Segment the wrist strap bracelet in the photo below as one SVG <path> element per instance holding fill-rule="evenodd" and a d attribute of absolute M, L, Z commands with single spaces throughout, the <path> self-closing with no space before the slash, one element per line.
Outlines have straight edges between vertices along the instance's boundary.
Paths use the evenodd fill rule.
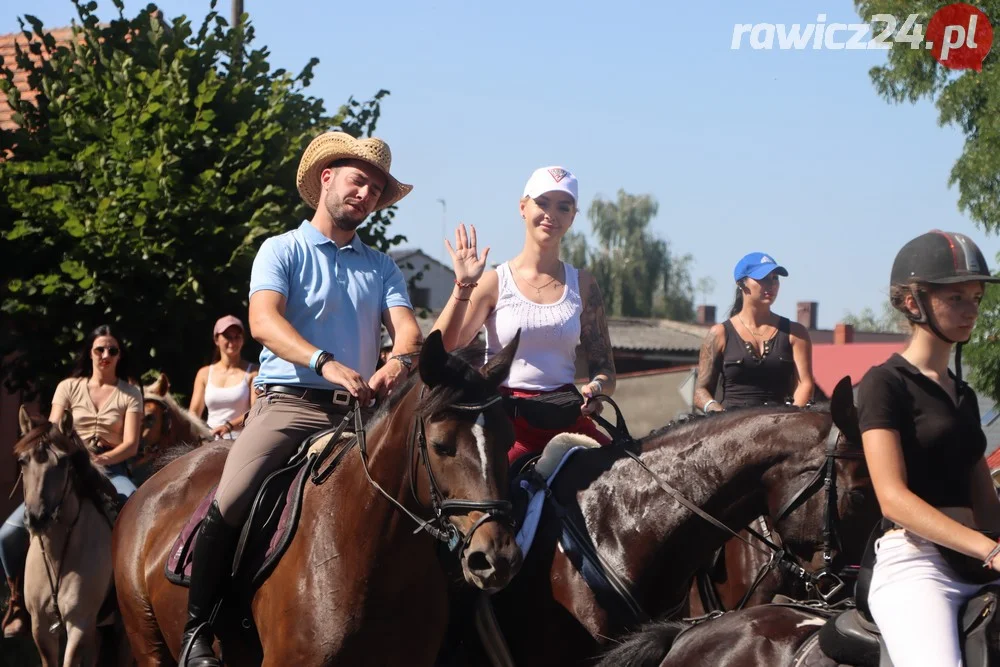
<path fill-rule="evenodd" d="M 322 376 L 322 369 L 325 364 L 330 361 L 334 360 L 334 355 L 326 351 L 322 351 L 319 356 L 314 365 L 313 369 L 316 374 Z"/>
<path fill-rule="evenodd" d="M 717 403 L 719 402 L 714 399 L 710 399 L 710 400 L 706 402 L 702 408 L 703 412 L 707 412 L 710 405 L 715 404 L 719 404 Z"/>

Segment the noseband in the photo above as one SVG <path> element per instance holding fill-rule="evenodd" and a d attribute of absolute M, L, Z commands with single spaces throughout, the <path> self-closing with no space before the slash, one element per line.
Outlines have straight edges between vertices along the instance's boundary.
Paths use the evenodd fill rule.
<path fill-rule="evenodd" d="M 844 587 L 842 577 L 847 571 L 833 572 L 834 548 L 839 552 L 843 550 L 840 534 L 837 530 L 838 518 L 837 506 L 838 502 L 836 460 L 841 459 L 860 460 L 864 458 L 863 451 L 856 449 L 838 449 L 841 430 L 834 423 L 827 437 L 824 465 L 817 470 L 813 477 L 782 506 L 777 515 L 776 521 L 782 520 L 821 489 L 825 490 L 826 499 L 824 510 L 822 545 L 823 566 L 814 576 L 817 593 L 826 601 Z M 824 592 L 823 585 L 824 580 L 831 582 L 830 588 Z"/>
<path fill-rule="evenodd" d="M 445 499 L 430 464 L 425 433 L 424 418 L 416 416 L 410 434 L 408 449 L 410 461 L 415 461 L 417 453 L 428 478 L 431 504 L 430 511 L 433 516 L 429 519 L 422 519 L 406 508 L 373 479 L 370 472 L 365 430 L 360 409 L 354 400 L 354 405 L 345 417 L 338 431 L 353 419 L 356 437 L 365 474 L 370 484 L 393 505 L 417 524 L 416 532 L 423 530 L 445 544 L 449 550 L 459 556 L 467 549 L 476 530 L 491 521 L 498 521 L 511 526 L 515 525 L 511 502 L 504 500 L 489 500 Z M 502 400 L 502 396 L 498 394 L 479 403 L 453 403 L 443 409 L 469 413 L 481 413 Z M 468 532 L 464 534 L 449 518 L 471 512 L 483 512 L 482 516 L 477 519 Z M 416 503 L 421 506 L 416 490 L 415 474 L 410 474 L 411 493 Z M 420 398 L 422 399 L 425 387 L 421 387 Z"/>

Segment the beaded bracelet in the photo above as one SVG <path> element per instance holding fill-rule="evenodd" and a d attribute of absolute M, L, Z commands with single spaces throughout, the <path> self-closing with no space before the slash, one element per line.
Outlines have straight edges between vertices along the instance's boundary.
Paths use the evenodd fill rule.
<path fill-rule="evenodd" d="M 454 282 L 458 287 L 463 288 L 474 288 L 478 286 L 478 282 L 466 283 L 461 282 L 456 279 Z"/>

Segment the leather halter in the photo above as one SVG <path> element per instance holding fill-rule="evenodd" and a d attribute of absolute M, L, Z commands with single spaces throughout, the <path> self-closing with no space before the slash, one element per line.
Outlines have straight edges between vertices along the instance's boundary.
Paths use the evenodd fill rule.
<path fill-rule="evenodd" d="M 461 556 L 468 547 L 476 530 L 491 521 L 499 521 L 511 526 L 515 524 L 512 513 L 512 504 L 506 500 L 488 500 L 446 499 L 439 486 L 430 463 L 425 435 L 424 418 L 415 417 L 408 445 L 409 459 L 415 462 L 417 451 L 429 483 L 432 517 L 426 520 L 419 517 L 401 504 L 371 477 L 365 430 L 361 413 L 356 401 L 352 399 L 352 406 L 331 441 L 332 445 L 343 428 L 353 419 L 355 427 L 355 441 L 359 448 L 363 467 L 369 483 L 397 509 L 418 524 L 415 533 L 423 530 L 447 545 L 449 550 Z M 502 398 L 499 393 L 479 403 L 453 403 L 443 409 L 469 413 L 481 413 L 500 402 Z M 453 516 L 467 514 L 474 511 L 483 512 L 466 534 L 449 519 Z M 421 505 L 415 486 L 415 475 L 410 474 L 411 493 L 417 505 Z M 325 456 L 323 452 L 315 464 L 317 468 Z M 344 448 L 344 452 L 352 447 L 353 443 Z M 425 386 L 419 392 L 422 399 Z M 322 474 L 320 481 L 327 476 Z"/>

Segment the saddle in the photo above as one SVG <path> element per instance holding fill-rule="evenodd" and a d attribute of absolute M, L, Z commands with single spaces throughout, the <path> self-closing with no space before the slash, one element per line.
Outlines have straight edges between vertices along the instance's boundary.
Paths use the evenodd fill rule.
<path fill-rule="evenodd" d="M 872 571 L 875 559 L 875 541 L 883 532 L 880 526 L 876 526 L 868 540 L 855 589 L 856 608 L 843 612 L 832 618 L 799 650 L 795 665 L 808 665 L 812 662 L 809 658 L 810 653 L 814 654 L 818 651 L 836 662 L 857 667 L 892 667 L 892 663 L 877 626 L 871 616 L 867 601 Z M 966 603 L 959 615 L 959 622 L 962 639 L 964 666 L 969 667 L 988 667 L 988 653 L 987 630 L 1000 602 L 1000 587 L 992 586 L 985 589 Z"/>
<path fill-rule="evenodd" d="M 273 570 L 293 539 L 301 512 L 303 494 L 306 484 L 310 479 L 316 484 L 322 483 L 342 459 L 357 443 L 355 433 L 344 430 L 347 423 L 346 417 L 338 426 L 317 433 L 305 439 L 285 466 L 267 477 L 258 492 L 239 538 L 232 567 L 232 577 L 252 590 L 260 585 Z M 172 583 L 187 587 L 190 583 L 192 557 L 200 527 L 215 497 L 217 487 L 212 487 L 183 527 L 175 540 L 166 564 L 166 578 Z M 326 459 L 339 448 L 334 458 L 324 466 Z"/>

